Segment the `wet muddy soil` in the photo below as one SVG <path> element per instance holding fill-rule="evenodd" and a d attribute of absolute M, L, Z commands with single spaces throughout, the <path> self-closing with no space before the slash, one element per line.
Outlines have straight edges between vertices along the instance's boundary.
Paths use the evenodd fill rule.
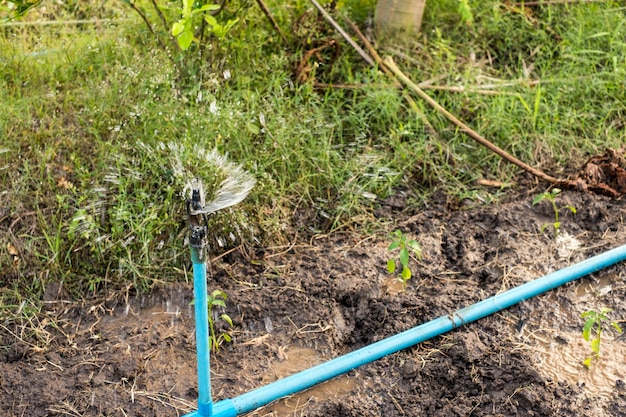
<path fill-rule="evenodd" d="M 564 192 L 558 204 L 576 206 L 577 214 L 562 212 L 562 226 L 558 240 L 550 228 L 540 233 L 541 225 L 553 222 L 550 204 L 531 205 L 533 194 L 522 192 L 497 204 L 479 208 L 453 209 L 443 200 L 411 214 L 396 204 L 382 205 L 379 215 L 394 220 L 387 233 L 397 227 L 422 244 L 422 261 L 412 260 L 414 276 L 405 288 L 398 287 L 386 271 L 388 238 L 385 231 L 370 235 L 337 232 L 329 237 L 301 238 L 288 247 L 232 253 L 214 262 L 208 288 L 227 292 L 227 312 L 233 320 L 232 343 L 224 343 L 212 360 L 212 389 L 215 399 L 231 398 L 305 368 L 352 351 L 626 243 L 626 202 L 577 192 Z M 626 264 L 621 263 L 523 302 L 505 310 L 359 368 L 326 383 L 254 411 L 251 416 L 621 416 L 626 408 L 626 336 L 604 333 L 601 356 L 588 371 L 581 363 L 592 351 L 581 335 L 583 311 L 611 307 L 615 321 L 626 321 Z M 191 282 L 163 285 L 149 294 L 116 294 L 107 300 L 87 301 L 79 305 L 65 301 L 52 289 L 46 296 L 46 312 L 31 321 L 0 326 L 0 388 L 0 416 L 179 416 L 194 409 L 197 395 Z"/>

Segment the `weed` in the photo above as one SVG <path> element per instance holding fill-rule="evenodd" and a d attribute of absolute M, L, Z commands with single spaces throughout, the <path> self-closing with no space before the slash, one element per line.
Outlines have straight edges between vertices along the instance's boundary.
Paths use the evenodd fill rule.
<path fill-rule="evenodd" d="M 593 310 L 585 312 L 581 316 L 585 321 L 582 332 L 582 336 L 585 341 L 590 342 L 591 348 L 593 353 L 583 361 L 583 365 L 588 368 L 589 368 L 593 359 L 600 359 L 600 351 L 601 337 L 604 330 L 610 326 L 614 328 L 617 332 L 621 334 L 622 330 L 620 326 L 607 315 L 613 310 L 609 308 L 602 308 L 599 313 Z"/>
<path fill-rule="evenodd" d="M 207 298 L 209 333 L 209 347 L 214 353 L 218 352 L 221 345 L 225 342 L 230 343 L 232 339 L 229 333 L 217 330 L 217 326 L 220 321 L 225 323 L 232 328 L 234 326 L 231 317 L 225 313 L 218 316 L 214 309 L 217 307 L 222 308 L 226 307 L 227 294 L 225 292 L 216 289 L 209 294 L 207 294 Z M 189 305 L 194 305 L 196 300 L 193 300 Z"/>
<path fill-rule="evenodd" d="M 533 200 L 532 204 L 535 205 L 544 200 L 549 200 L 552 206 L 555 218 L 555 220 L 551 225 L 554 230 L 555 238 L 557 237 L 560 229 L 561 223 L 559 219 L 559 212 L 564 209 L 569 209 L 574 215 L 577 211 L 576 208 L 570 205 L 558 207 L 556 203 L 556 197 L 560 194 L 561 190 L 558 188 L 553 188 L 553 189 L 540 194 L 536 196 Z M 540 231 L 543 232 L 549 225 L 547 224 L 542 224 Z"/>
<path fill-rule="evenodd" d="M 209 295 L 207 295 L 208 305 L 208 315 L 210 336 L 209 337 L 209 345 L 211 350 L 216 354 L 223 342 L 231 343 L 232 337 L 226 332 L 217 332 L 216 327 L 218 320 L 220 320 L 226 323 L 232 328 L 233 324 L 232 319 L 225 312 L 218 316 L 214 314 L 214 307 L 220 307 L 225 308 L 226 306 L 225 302 L 227 299 L 227 294 L 224 292 L 219 290 L 215 290 Z"/>
<path fill-rule="evenodd" d="M 421 257 L 421 248 L 417 241 L 409 238 L 398 229 L 391 234 L 392 241 L 388 248 L 389 252 L 399 248 L 399 259 L 403 269 L 398 277 L 398 279 L 405 284 L 412 276 L 412 272 L 409 266 L 409 262 L 411 253 L 415 255 L 419 260 Z M 387 261 L 387 269 L 390 274 L 396 273 L 397 265 L 395 259 L 392 258 Z"/>

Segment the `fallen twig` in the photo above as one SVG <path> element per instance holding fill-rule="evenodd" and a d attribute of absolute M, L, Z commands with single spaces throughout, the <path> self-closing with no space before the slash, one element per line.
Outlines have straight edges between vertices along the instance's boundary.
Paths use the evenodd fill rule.
<path fill-rule="evenodd" d="M 392 58 L 388 56 L 384 61 L 385 66 L 391 70 L 396 76 L 400 80 L 420 97 L 442 114 L 455 125 L 465 132 L 473 139 L 480 144 L 508 161 L 537 177 L 554 184 L 563 182 L 562 181 L 528 165 L 495 145 L 483 137 L 445 109 L 429 96 L 416 84 L 411 81 L 396 65 Z"/>

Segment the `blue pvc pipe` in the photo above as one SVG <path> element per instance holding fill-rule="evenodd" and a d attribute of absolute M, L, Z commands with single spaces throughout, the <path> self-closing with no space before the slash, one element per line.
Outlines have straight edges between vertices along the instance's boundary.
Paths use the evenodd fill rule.
<path fill-rule="evenodd" d="M 626 259 L 626 244 L 571 266 L 547 275 L 477 303 L 408 330 L 319 365 L 284 378 L 231 399 L 225 399 L 214 404 L 213 416 L 222 417 L 233 417 L 253 410 L 288 395 L 293 394 L 347 372 L 355 368 L 417 344 L 461 326 L 502 310 L 520 302 L 597 271 Z M 205 416 L 198 410 L 186 415 L 185 417 Z"/>
<path fill-rule="evenodd" d="M 210 351 L 209 340 L 208 315 L 206 264 L 201 255 L 201 249 L 191 246 L 191 257 L 193 265 L 195 308 L 196 341 L 197 359 L 198 381 L 198 405 L 197 416 L 206 417 L 211 417 L 213 414 L 213 404 L 211 395 L 210 374 Z"/>

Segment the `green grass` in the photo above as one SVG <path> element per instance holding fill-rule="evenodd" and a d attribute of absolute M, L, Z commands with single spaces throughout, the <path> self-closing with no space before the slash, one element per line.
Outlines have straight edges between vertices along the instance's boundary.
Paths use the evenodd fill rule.
<path fill-rule="evenodd" d="M 415 209 L 438 189 L 457 199 L 497 199 L 500 192 L 481 189 L 474 184 L 481 176 L 511 182 L 520 171 L 474 143 L 422 102 L 417 102 L 440 135 L 432 138 L 396 89 L 383 87 L 387 78 L 367 66 L 343 43 L 336 61 L 326 61 L 309 74 L 324 82 L 365 84 L 357 90 L 314 91 L 311 82 L 295 84 L 292 72 L 312 40 L 335 33 L 311 13 L 306 26 L 295 36 L 290 29 L 309 3 L 268 2 L 291 42 L 285 48 L 255 5 L 225 41 L 214 43 L 210 59 L 203 66 L 196 64 L 185 82 L 136 15 L 120 5 L 99 7 L 93 1 L 71 6 L 34 10 L 26 20 L 109 18 L 131 20 L 97 25 L 20 26 L 0 27 L 0 284 L 0 306 L 19 306 L 25 299 L 39 300 L 49 282 L 62 282 L 75 298 L 121 288 L 148 289 L 156 282 L 187 279 L 181 271 L 189 259 L 185 246 L 184 181 L 173 169 L 174 152 L 167 144 L 176 144 L 187 169 L 217 187 L 221 173 L 195 156 L 193 148 L 216 149 L 253 174 L 258 182 L 250 197 L 236 209 L 219 214 L 212 219 L 213 252 L 242 243 L 267 247 L 291 239 L 296 233 L 327 232 L 353 223 L 365 230 L 374 224 L 372 195 L 383 199 L 401 188 L 413 190 Z M 453 0 L 429 1 L 421 37 L 410 42 L 378 46 L 381 54 L 390 54 L 416 82 L 435 79 L 437 85 L 477 87 L 508 82 L 494 89 L 501 95 L 429 91 L 430 95 L 493 142 L 527 162 L 557 175 L 578 165 L 587 155 L 624 144 L 624 90 L 626 17 L 616 2 L 535 8 L 530 18 L 507 9 L 497 1 L 469 2 L 475 19 L 472 26 L 462 23 Z M 339 3 L 362 23 L 373 10 L 373 1 Z M 527 80 L 543 80 L 539 85 L 529 85 Z M 398 51 L 413 58 L 409 61 L 399 56 Z"/>

